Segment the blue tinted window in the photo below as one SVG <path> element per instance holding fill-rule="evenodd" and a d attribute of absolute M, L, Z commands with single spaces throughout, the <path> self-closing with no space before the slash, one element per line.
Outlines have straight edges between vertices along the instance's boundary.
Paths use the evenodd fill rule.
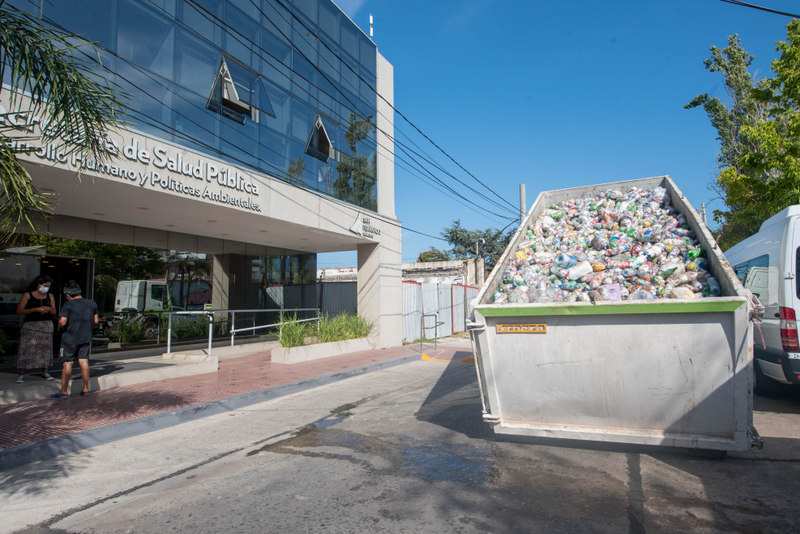
<path fill-rule="evenodd" d="M 257 41 L 259 32 L 259 19 L 254 17 L 232 5 L 228 5 L 226 12 L 226 21 L 229 27 L 225 32 L 225 48 L 232 56 L 249 65 L 254 65 L 251 50 L 256 49 L 258 45 Z"/>
<path fill-rule="evenodd" d="M 179 0 L 145 0 L 162 11 L 169 16 L 174 17 L 176 13 L 176 4 Z"/>
<path fill-rule="evenodd" d="M 352 57 L 358 57 L 359 53 L 358 30 L 349 24 L 343 24 L 341 27 L 341 32 L 340 43 L 343 50 Z"/>
<path fill-rule="evenodd" d="M 215 20 L 213 14 L 197 8 L 189 2 L 185 0 L 182 3 L 180 11 L 180 22 L 179 27 L 185 27 L 190 28 L 214 43 L 221 44 L 221 38 L 223 31 L 222 27 Z"/>
<path fill-rule="evenodd" d="M 340 14 L 337 8 L 328 2 L 320 2 L 319 7 L 319 26 L 326 35 L 335 42 L 339 40 Z"/>
<path fill-rule="evenodd" d="M 263 28 L 260 30 L 261 38 L 261 49 L 258 53 L 262 56 L 262 60 L 274 66 L 276 62 L 290 67 L 292 59 L 292 47 L 286 40 L 275 31 L 273 31 L 269 28 Z"/>
<path fill-rule="evenodd" d="M 316 24 L 317 20 L 317 7 L 319 3 L 318 0 L 295 0 L 293 2 L 301 14 L 308 19 L 308 23 L 312 24 Z"/>
<path fill-rule="evenodd" d="M 374 210 L 375 202 L 375 149 L 374 128 L 351 149 L 345 135 L 351 121 L 375 116 L 375 46 L 330 0 L 44 0 L 44 15 L 101 46 L 98 52 L 85 45 L 85 50 L 102 56 L 103 65 L 85 63 L 96 79 L 119 85 L 118 89 L 128 94 L 125 104 L 135 111 L 125 113 L 125 119 L 138 129 L 235 163 L 243 164 Z M 209 108 L 209 98 L 222 58 L 226 57 L 241 100 L 261 110 L 254 121 L 244 112 L 235 120 Z M 332 145 L 344 159 L 324 162 L 306 154 L 306 146 L 317 115 L 321 116 Z"/>
<path fill-rule="evenodd" d="M 229 0 L 229 6 L 234 8 L 255 21 L 260 21 L 259 0 Z"/>
<path fill-rule="evenodd" d="M 360 62 L 362 67 L 368 71 L 373 79 L 376 71 L 376 50 L 374 45 L 369 38 L 362 34 L 360 37 Z"/>
<path fill-rule="evenodd" d="M 177 130 L 184 132 L 195 137 L 204 144 L 216 146 L 219 129 L 220 115 L 211 111 L 206 108 L 208 95 L 203 95 L 176 86 L 173 90 L 173 119 Z"/>
<path fill-rule="evenodd" d="M 221 60 L 221 53 L 204 42 L 185 31 L 180 30 L 176 33 L 175 78 L 176 82 L 186 88 L 206 96 L 209 94 Z"/>
<path fill-rule="evenodd" d="M 43 12 L 45 17 L 53 20 L 65 29 L 86 39 L 97 43 L 104 48 L 114 50 L 114 41 L 112 33 L 116 19 L 116 14 L 113 9 L 117 3 L 106 0 L 74 0 L 70 1 L 44 0 Z"/>
<path fill-rule="evenodd" d="M 174 45 L 174 22 L 159 16 L 151 10 L 132 0 L 119 0 L 119 15 L 122 20 L 129 20 L 129 23 L 120 25 L 117 34 L 117 52 L 121 57 L 164 77 L 171 78 L 173 71 Z"/>

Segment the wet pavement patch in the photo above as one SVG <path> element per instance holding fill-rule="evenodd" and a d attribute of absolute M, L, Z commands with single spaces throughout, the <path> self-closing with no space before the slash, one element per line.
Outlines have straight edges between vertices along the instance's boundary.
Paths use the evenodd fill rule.
<path fill-rule="evenodd" d="M 475 449 L 454 451 L 447 449 L 442 445 L 410 446 L 402 450 L 403 461 L 401 471 L 419 478 L 433 482 L 438 481 L 445 481 L 476 485 L 483 484 L 491 479 L 492 467 L 485 454 L 480 457 L 471 457 Z"/>
<path fill-rule="evenodd" d="M 264 453 L 272 453 L 347 462 L 362 468 L 375 475 L 410 477 L 432 482 L 451 482 L 469 485 L 482 485 L 493 481 L 496 470 L 489 449 L 485 447 L 427 442 L 409 437 L 392 436 L 388 439 L 380 436 L 374 436 L 335 427 L 353 415 L 353 410 L 371 399 L 366 398 L 355 402 L 342 405 L 330 411 L 328 415 L 296 430 L 282 439 L 274 441 L 246 453 L 249 458 Z M 342 453 L 340 449 L 345 449 L 348 453 Z"/>

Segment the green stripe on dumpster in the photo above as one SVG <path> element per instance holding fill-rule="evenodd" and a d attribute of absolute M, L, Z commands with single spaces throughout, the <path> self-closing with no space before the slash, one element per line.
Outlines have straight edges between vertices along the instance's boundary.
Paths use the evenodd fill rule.
<path fill-rule="evenodd" d="M 478 306 L 475 308 L 485 317 L 553 316 L 607 315 L 684 313 L 707 313 L 730 312 L 734 311 L 744 304 L 744 300 L 723 301 L 701 300 L 696 302 L 668 302 L 650 303 L 610 304 L 563 305 L 553 306 L 489 307 Z"/>

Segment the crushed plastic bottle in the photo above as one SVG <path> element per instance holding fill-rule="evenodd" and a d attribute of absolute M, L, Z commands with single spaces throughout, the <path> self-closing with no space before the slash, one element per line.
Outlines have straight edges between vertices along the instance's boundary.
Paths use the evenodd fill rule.
<path fill-rule="evenodd" d="M 610 190 L 597 192 L 591 196 L 563 201 L 552 205 L 524 231 L 524 237 L 504 267 L 501 280 L 494 295 L 494 303 L 553 302 L 582 302 L 644 300 L 667 298 L 690 299 L 721 295 L 720 283 L 708 271 L 703 249 L 689 228 L 685 217 L 669 206 L 666 189 L 659 187 L 648 189 L 633 187 L 626 190 Z"/>

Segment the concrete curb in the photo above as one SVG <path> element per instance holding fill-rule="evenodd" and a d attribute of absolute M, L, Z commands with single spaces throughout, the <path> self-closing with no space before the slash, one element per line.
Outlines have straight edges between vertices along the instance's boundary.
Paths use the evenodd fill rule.
<path fill-rule="evenodd" d="M 277 346 L 271 349 L 271 361 L 275 363 L 292 364 L 299 363 L 331 357 L 339 356 L 345 354 L 372 350 L 376 349 L 374 340 L 367 337 L 348 340 L 324 343 L 319 343 L 294 347 L 286 347 Z"/>
<path fill-rule="evenodd" d="M 248 356 L 259 353 L 267 353 L 280 346 L 277 341 L 266 341 L 262 342 L 248 343 L 235 346 L 213 346 L 211 355 L 221 361 Z M 170 361 L 191 361 L 206 358 L 208 353 L 206 348 L 199 348 L 186 351 L 178 351 L 170 353 L 163 353 L 160 358 Z"/>
<path fill-rule="evenodd" d="M 397 366 L 419 360 L 418 353 L 335 373 L 330 373 L 311 379 L 262 390 L 254 391 L 199 405 L 189 406 L 176 411 L 166 412 L 92 429 L 5 449 L 0 449 L 0 465 L 4 470 L 38 461 L 47 460 L 63 455 L 105 444 L 218 414 L 228 412 L 254 404 L 301 392 L 356 376 Z"/>
<path fill-rule="evenodd" d="M 194 360 L 176 360 L 173 365 L 147 369 L 117 372 L 90 377 L 90 386 L 93 391 L 100 391 L 138 384 L 217 372 L 219 365 L 218 358 L 214 355 L 210 356 L 204 355 Z M 0 405 L 11 405 L 21 402 L 46 399 L 59 390 L 59 380 L 48 382 L 43 382 L 21 388 L 12 387 L 4 390 L 0 390 Z M 78 394 L 82 388 L 81 380 L 73 378 L 70 384 L 70 390 L 72 394 Z"/>

